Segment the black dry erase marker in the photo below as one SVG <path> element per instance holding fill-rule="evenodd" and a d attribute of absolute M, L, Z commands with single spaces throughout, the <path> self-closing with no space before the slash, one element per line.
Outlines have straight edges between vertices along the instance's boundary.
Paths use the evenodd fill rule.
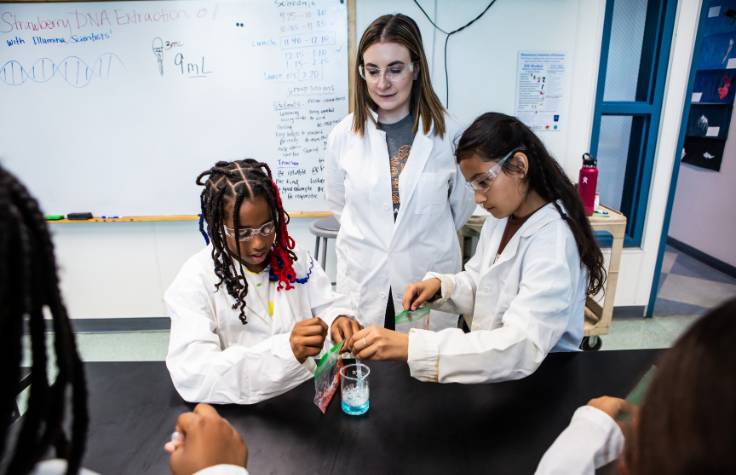
<path fill-rule="evenodd" d="M 67 219 L 72 220 L 86 220 L 93 219 L 93 214 L 90 212 L 79 212 L 77 213 L 71 213 L 67 214 Z"/>

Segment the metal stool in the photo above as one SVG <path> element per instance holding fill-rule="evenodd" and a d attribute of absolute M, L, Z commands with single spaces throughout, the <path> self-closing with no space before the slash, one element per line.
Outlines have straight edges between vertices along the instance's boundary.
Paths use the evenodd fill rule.
<path fill-rule="evenodd" d="M 21 367 L 20 381 L 19 381 L 16 392 L 16 400 L 15 407 L 11 414 L 11 423 L 16 421 L 20 416 L 20 411 L 17 402 L 17 398 L 26 388 L 30 386 L 31 382 L 31 368 L 27 367 Z"/>
<path fill-rule="evenodd" d="M 335 239 L 338 233 L 340 226 L 339 222 L 332 216 L 317 220 L 310 225 L 310 232 L 316 236 L 314 257 L 321 263 L 323 269 L 326 270 L 327 244 L 329 239 Z M 320 241 L 322 241 L 322 254 L 320 259 Z"/>

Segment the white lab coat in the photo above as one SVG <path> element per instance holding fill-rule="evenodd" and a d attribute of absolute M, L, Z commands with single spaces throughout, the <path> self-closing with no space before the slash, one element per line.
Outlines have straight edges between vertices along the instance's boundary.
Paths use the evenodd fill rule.
<path fill-rule="evenodd" d="M 360 321 L 365 325 L 383 325 L 388 295 L 391 288 L 396 312 L 401 311 L 403 294 L 408 285 L 420 279 L 427 271 L 456 272 L 462 268 L 457 232 L 465 223 L 475 207 L 470 189 L 466 186 L 454 156 L 454 141 L 458 133 L 458 126 L 446 116 L 446 134 L 441 138 L 432 131 L 426 135 L 419 129 L 412 144 L 409 157 L 399 179 L 400 208 L 395 222 L 393 214 L 390 166 L 385 132 L 378 129 L 373 121 L 368 120 L 362 138 L 352 131 L 352 113 L 335 127 L 328 137 L 326 164 L 326 195 L 329 207 L 341 225 L 336 241 L 337 263 L 337 291 L 348 296 L 354 308 L 358 309 Z M 430 316 L 431 328 L 445 328 L 457 325 L 457 316 L 433 311 Z"/>
<path fill-rule="evenodd" d="M 295 249 L 298 260 L 293 265 L 299 279 L 311 272 L 309 280 L 305 284 L 294 283 L 294 289 L 275 291 L 273 318 L 251 290 L 246 297 L 246 326 L 241 323 L 238 310 L 232 308 L 235 301 L 227 292 L 224 284 L 216 292 L 215 285 L 217 281 L 209 245 L 193 256 L 185 263 L 164 297 L 171 321 L 171 333 L 166 363 L 177 391 L 187 401 L 196 402 L 251 404 L 282 394 L 312 377 L 311 367 L 314 363 L 310 357 L 301 365 L 293 354 L 289 340 L 290 334 L 296 322 L 318 316 L 330 326 L 338 315 L 355 315 L 344 298 L 332 291 L 330 281 L 323 270 L 305 250 Z"/>
<path fill-rule="evenodd" d="M 618 424 L 606 413 L 591 406 L 582 406 L 576 410 L 569 425 L 557 438 L 544 454 L 536 470 L 535 475 L 594 475 L 596 470 L 616 460 L 624 450 L 624 436 Z"/>
<path fill-rule="evenodd" d="M 583 335 L 584 307 L 588 273 L 582 267 L 573 233 L 551 202 L 533 214 L 517 231 L 498 258 L 496 256 L 507 220 L 488 217 L 481 231 L 476 252 L 463 271 L 455 275 L 430 273 L 425 278 L 438 277 L 441 281 L 441 298 L 429 306 L 473 317 L 468 335 L 457 328 L 437 332 L 412 329 L 409 335 L 408 362 L 412 376 L 423 381 L 475 383 L 520 379 L 534 372 L 550 351 L 577 351 Z"/>

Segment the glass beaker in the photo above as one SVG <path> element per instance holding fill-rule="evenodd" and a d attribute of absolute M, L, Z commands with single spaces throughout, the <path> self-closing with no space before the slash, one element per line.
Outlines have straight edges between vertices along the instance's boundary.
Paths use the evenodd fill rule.
<path fill-rule="evenodd" d="M 369 380 L 370 368 L 361 362 L 344 366 L 340 371 L 341 381 L 341 394 L 342 400 L 341 405 L 343 412 L 349 415 L 360 415 L 365 414 L 368 410 L 370 405 L 369 390 Z"/>

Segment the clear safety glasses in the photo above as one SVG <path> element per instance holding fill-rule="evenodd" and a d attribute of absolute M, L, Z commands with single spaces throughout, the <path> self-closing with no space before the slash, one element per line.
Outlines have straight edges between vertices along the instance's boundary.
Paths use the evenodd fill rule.
<path fill-rule="evenodd" d="M 379 68 L 372 66 L 359 65 L 359 74 L 366 82 L 375 83 L 379 81 L 382 74 L 387 81 L 393 81 L 404 78 L 408 74 L 412 74 L 416 66 L 414 62 L 408 64 L 401 62 L 392 64 L 384 68 Z"/>
<path fill-rule="evenodd" d="M 493 182 L 501 171 L 505 163 L 509 158 L 513 157 L 515 153 L 522 151 L 526 151 L 526 147 L 520 146 L 512 150 L 502 158 L 492 167 L 486 172 L 477 177 L 466 184 L 475 192 L 484 193 L 488 191 L 492 185 Z"/>
<path fill-rule="evenodd" d="M 253 239 L 257 235 L 264 237 L 270 237 L 275 231 L 275 225 L 272 220 L 257 228 L 240 228 L 237 240 L 241 242 L 245 242 Z M 223 226 L 226 236 L 231 237 L 235 237 L 235 230 L 226 226 Z"/>

